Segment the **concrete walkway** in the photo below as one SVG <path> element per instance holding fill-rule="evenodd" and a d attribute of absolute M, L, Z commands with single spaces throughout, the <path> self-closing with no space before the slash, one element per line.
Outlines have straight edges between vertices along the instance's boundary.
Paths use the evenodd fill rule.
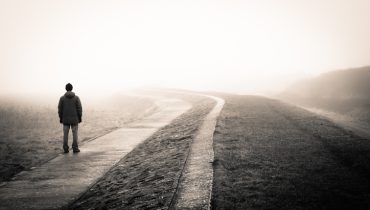
<path fill-rule="evenodd" d="M 218 117 L 224 105 L 224 100 L 213 96 L 209 96 L 205 95 L 217 101 L 216 105 L 206 117 L 197 135 L 193 141 L 188 158 L 187 159 L 184 171 L 182 175 L 177 193 L 177 198 L 175 202 L 175 209 L 210 209 L 210 202 L 212 190 L 213 172 L 213 167 L 212 165 L 214 157 L 213 148 L 213 135 Z"/>
<path fill-rule="evenodd" d="M 86 143 L 81 148 L 81 153 L 74 154 L 70 152 L 69 154 L 62 154 L 41 166 L 30 171 L 25 171 L 21 173 L 13 180 L 0 187 L 0 209 L 58 209 L 75 200 L 101 177 L 116 163 L 140 143 L 149 137 L 160 128 L 168 124 L 175 118 L 186 111 L 191 108 L 190 104 L 181 100 L 173 99 L 161 99 L 156 103 L 159 108 L 158 112 L 142 120 Z"/>

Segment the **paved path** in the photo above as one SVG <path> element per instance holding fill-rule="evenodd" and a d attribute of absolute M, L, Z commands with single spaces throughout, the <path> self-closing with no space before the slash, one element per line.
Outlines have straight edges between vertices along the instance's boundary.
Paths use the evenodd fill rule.
<path fill-rule="evenodd" d="M 67 154 L 62 154 L 41 166 L 31 171 L 25 171 L 21 173 L 13 180 L 0 187 L 0 209 L 57 209 L 75 200 L 101 177 L 116 163 L 140 143 L 149 137 L 160 128 L 168 124 L 175 118 L 186 111 L 192 106 L 189 103 L 175 99 L 160 99 L 157 103 L 159 110 L 158 112 L 126 127 L 122 128 L 82 145 L 81 149 L 81 153 L 75 154 L 71 153 Z"/>
<path fill-rule="evenodd" d="M 224 103 L 223 99 L 211 96 L 207 96 L 217 101 L 215 106 L 207 116 L 192 144 L 189 156 L 188 156 L 183 174 L 180 180 L 179 188 L 177 192 L 177 198 L 175 202 L 175 209 L 210 209 L 210 202 L 212 190 L 213 172 L 213 167 L 212 165 L 214 156 L 213 151 L 213 134 L 216 126 L 217 118 L 223 107 Z"/>

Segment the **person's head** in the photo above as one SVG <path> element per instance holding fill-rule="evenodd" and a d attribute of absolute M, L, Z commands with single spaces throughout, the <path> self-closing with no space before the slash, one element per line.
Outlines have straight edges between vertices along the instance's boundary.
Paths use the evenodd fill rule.
<path fill-rule="evenodd" d="M 72 91 L 73 87 L 72 84 L 68 83 L 68 85 L 67 83 L 65 87 L 66 91 Z"/>

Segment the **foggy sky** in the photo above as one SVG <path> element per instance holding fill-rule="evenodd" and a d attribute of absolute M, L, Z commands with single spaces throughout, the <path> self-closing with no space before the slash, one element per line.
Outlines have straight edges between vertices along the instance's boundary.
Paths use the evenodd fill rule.
<path fill-rule="evenodd" d="M 212 90 L 242 93 L 265 93 L 277 91 L 294 80 L 332 70 L 368 65 L 370 64 L 370 0 L 274 0 L 174 1 L 167 0 L 155 1 L 132 0 L 122 1 L 104 1 L 88 0 L 84 1 L 18 0 L 0 0 L 0 82 L 2 86 L 0 94 L 45 92 L 50 93 L 59 93 L 64 91 L 64 86 L 68 81 L 75 85 L 75 89 L 83 92 L 112 91 L 144 85 L 158 85 L 166 87 L 186 88 L 200 90 Z"/>

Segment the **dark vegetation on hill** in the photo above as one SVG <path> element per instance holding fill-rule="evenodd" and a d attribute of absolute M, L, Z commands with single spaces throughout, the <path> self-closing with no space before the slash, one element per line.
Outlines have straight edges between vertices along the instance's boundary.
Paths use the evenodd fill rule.
<path fill-rule="evenodd" d="M 334 71 L 323 74 L 315 78 L 305 80 L 298 82 L 290 87 L 284 92 L 279 97 L 287 101 L 301 105 L 319 108 L 347 115 L 361 120 L 370 121 L 370 66 L 358 68 Z"/>

